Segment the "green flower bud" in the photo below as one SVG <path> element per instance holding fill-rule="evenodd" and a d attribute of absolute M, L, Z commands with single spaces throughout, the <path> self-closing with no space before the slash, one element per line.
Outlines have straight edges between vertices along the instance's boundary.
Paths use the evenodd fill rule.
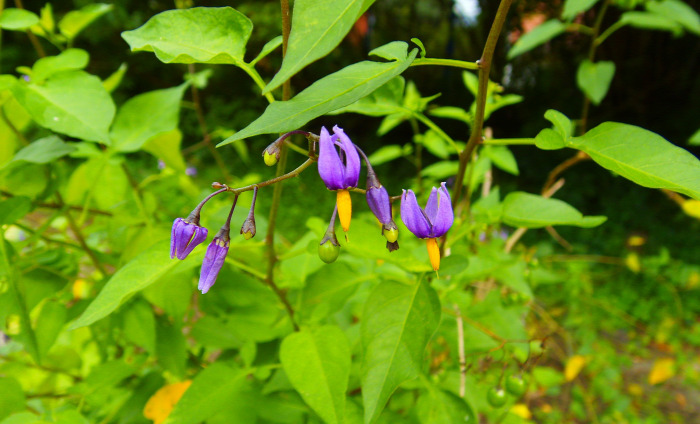
<path fill-rule="evenodd" d="M 275 165 L 278 161 L 278 156 L 274 154 L 270 154 L 266 150 L 263 155 L 264 161 L 267 166 L 271 166 Z"/>

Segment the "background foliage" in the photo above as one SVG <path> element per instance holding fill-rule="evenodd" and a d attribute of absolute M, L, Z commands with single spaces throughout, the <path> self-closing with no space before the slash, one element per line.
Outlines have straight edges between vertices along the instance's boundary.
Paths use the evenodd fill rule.
<path fill-rule="evenodd" d="M 461 14 L 452 1 L 295 1 L 287 57 L 282 61 L 282 15 L 279 2 L 122 1 L 111 4 L 79 1 L 0 1 L 0 313 L 0 423 L 225 423 L 292 423 L 615 422 L 638 423 L 696 422 L 700 417 L 698 383 L 700 287 L 700 166 L 697 160 L 700 58 L 697 43 L 700 27 L 696 1 L 617 0 L 513 1 L 493 56 L 489 82 L 476 71 L 500 2 L 480 0 L 477 15 Z M 270 179 L 276 174 L 257 155 L 282 132 L 301 129 L 316 133 L 338 123 L 366 153 L 391 195 L 412 187 L 424 202 L 431 187 L 447 180 L 458 217 L 447 237 L 439 276 L 431 270 L 425 248 L 398 220 L 401 250 L 389 253 L 374 219 L 358 194 L 349 242 L 342 240 L 339 260 L 326 266 L 316 252 L 335 202 L 312 167 L 273 188 L 259 190 L 256 239 L 244 240 L 234 227 L 245 220 L 252 195 L 244 191 L 233 214 L 234 238 L 218 282 L 206 296 L 194 290 L 206 246 L 198 247 L 184 262 L 167 258 L 172 219 L 186 216 L 216 181 L 238 188 Z M 201 224 L 214 232 L 225 220 L 232 199 L 223 194 L 205 205 Z M 289 152 L 287 171 L 306 160 L 306 142 L 299 136 Z M 486 101 L 483 144 L 480 135 L 479 96 Z M 291 77 L 290 101 L 283 102 L 282 84 Z"/>

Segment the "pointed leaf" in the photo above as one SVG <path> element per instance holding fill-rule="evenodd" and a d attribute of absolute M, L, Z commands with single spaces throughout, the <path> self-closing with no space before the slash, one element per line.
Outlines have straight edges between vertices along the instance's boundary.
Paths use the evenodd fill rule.
<path fill-rule="evenodd" d="M 98 3 L 94 4 L 90 4 L 80 9 L 69 12 L 61 19 L 58 25 L 60 31 L 67 39 L 72 40 L 85 28 L 101 16 L 110 11 L 114 7 L 111 4 Z"/>
<path fill-rule="evenodd" d="M 32 68 L 31 79 L 33 83 L 40 84 L 48 77 L 58 72 L 70 70 L 80 70 L 85 68 L 89 61 L 89 56 L 87 52 L 81 49 L 70 48 L 55 56 L 50 56 L 42 58 L 36 61 Z"/>
<path fill-rule="evenodd" d="M 586 59 L 580 65 L 577 72 L 577 85 L 595 105 L 599 105 L 607 93 L 611 82 L 615 73 L 615 64 L 610 61 L 603 61 L 594 63 Z"/>
<path fill-rule="evenodd" d="M 12 162 L 21 161 L 42 164 L 48 163 L 54 161 L 59 158 L 69 154 L 76 150 L 74 146 L 64 142 L 58 136 L 52 135 L 33 142 L 19 151 L 13 158 Z"/>
<path fill-rule="evenodd" d="M 689 31 L 697 35 L 700 35 L 700 15 L 689 5 L 679 0 L 666 0 L 662 1 L 646 2 L 644 5 L 648 11 L 653 12 L 653 13 L 673 20 L 680 24 Z"/>
<path fill-rule="evenodd" d="M 153 51 L 158 59 L 165 63 L 211 63 L 240 64 L 244 62 L 245 46 L 252 32 L 253 24 L 245 15 L 230 7 L 213 8 L 203 7 L 186 9 L 168 10 L 153 17 L 144 25 L 134 30 L 123 32 L 122 36 L 130 46 L 132 51 Z"/>
<path fill-rule="evenodd" d="M 598 0 L 566 0 L 563 9 L 561 18 L 567 20 L 574 18 L 580 13 L 584 12 L 590 9 Z"/>
<path fill-rule="evenodd" d="M 32 12 L 23 9 L 13 8 L 5 8 L 0 14 L 0 28 L 7 30 L 23 31 L 29 28 L 39 22 L 39 17 Z"/>
<path fill-rule="evenodd" d="M 561 34 L 566 30 L 566 24 L 556 19 L 552 19 L 538 26 L 531 31 L 521 36 L 507 53 L 507 58 L 512 59 L 544 43 Z"/>
<path fill-rule="evenodd" d="M 584 216 L 572 206 L 563 201 L 522 192 L 512 192 L 506 196 L 503 202 L 503 222 L 511 226 L 531 228 L 540 228 L 555 225 L 569 225 L 587 228 L 598 226 L 607 219 L 603 216 Z"/>
<path fill-rule="evenodd" d="M 365 409 L 365 424 L 374 423 L 384 408 L 389 398 L 399 385 L 419 376 L 424 351 L 430 338 L 437 327 L 440 317 L 440 303 L 436 294 L 427 281 L 418 282 L 408 285 L 390 281 L 385 281 L 375 288 L 366 304 L 361 327 L 362 341 L 365 352 L 362 375 L 362 392 Z"/>
<path fill-rule="evenodd" d="M 306 329 L 292 334 L 285 338 L 280 347 L 280 359 L 284 370 L 292 385 L 312 409 L 327 423 L 342 423 L 345 410 L 346 393 L 351 363 L 351 355 L 349 343 L 343 331 L 336 326 L 325 326 L 311 330 Z"/>
<path fill-rule="evenodd" d="M 327 76 L 317 81 L 289 101 L 281 101 L 270 104 L 262 115 L 252 123 L 242 130 L 218 144 L 218 147 L 259 134 L 280 133 L 300 128 L 309 121 L 315 118 L 354 102 L 366 96 L 406 69 L 416 56 L 418 49 L 414 49 L 410 54 L 406 54 L 408 44 L 400 42 L 393 42 L 391 46 L 396 48 L 401 47 L 404 53 L 403 58 L 389 62 L 381 62 L 365 61 L 354 64 Z"/>
<path fill-rule="evenodd" d="M 580 137 L 571 139 L 568 146 L 586 152 L 600 165 L 644 187 L 669 189 L 700 200 L 700 161 L 691 153 L 669 142 L 659 135 L 645 129 L 631 125 L 613 122 L 605 122 Z"/>
<path fill-rule="evenodd" d="M 327 55 L 343 40 L 352 27 L 359 15 L 364 0 L 328 0 L 321 2 L 314 0 L 295 0 L 294 5 L 291 31 L 286 53 L 280 70 L 268 84 L 262 92 L 266 93 L 272 91 L 309 64 Z"/>

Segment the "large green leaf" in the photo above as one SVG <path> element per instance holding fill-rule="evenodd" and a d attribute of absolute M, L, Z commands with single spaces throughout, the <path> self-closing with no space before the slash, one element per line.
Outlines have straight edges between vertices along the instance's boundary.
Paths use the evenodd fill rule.
<path fill-rule="evenodd" d="M 156 90 L 141 94 L 129 99 L 125 104 L 120 107 L 115 119 L 110 136 L 114 148 L 121 152 L 132 152 L 141 149 L 146 142 L 156 135 L 176 129 L 179 121 L 180 102 L 184 92 L 190 83 L 185 83 L 169 89 Z"/>
<path fill-rule="evenodd" d="M 637 126 L 613 122 L 606 122 L 589 131 L 583 136 L 571 139 L 567 146 L 586 152 L 600 165 L 644 187 L 669 189 L 700 200 L 700 161 L 691 153 L 669 142 L 659 135 Z"/>
<path fill-rule="evenodd" d="M 150 286 L 165 274 L 177 268 L 192 267 L 198 266 L 203 258 L 204 252 L 200 245 L 185 261 L 169 258 L 169 246 L 167 242 L 162 242 L 154 245 L 119 270 L 111 278 L 93 301 L 76 321 L 71 325 L 70 330 L 89 325 L 111 313 L 130 295 Z"/>
<path fill-rule="evenodd" d="M 261 116 L 245 128 L 217 145 L 224 145 L 259 134 L 280 133 L 300 128 L 309 121 L 324 114 L 352 103 L 369 94 L 406 69 L 414 59 L 419 49 L 407 53 L 408 45 L 402 42 L 394 42 L 374 50 L 374 54 L 390 60 L 389 62 L 381 62 L 365 61 L 354 64 L 319 80 L 290 100 L 271 103 Z"/>
<path fill-rule="evenodd" d="M 358 16 L 364 0 L 329 0 L 322 2 L 314 0 L 296 0 L 294 4 L 292 25 L 287 50 L 280 70 L 268 84 L 262 92 L 266 93 L 272 91 L 309 64 L 327 55 L 340 43 L 350 30 Z"/>
<path fill-rule="evenodd" d="M 594 63 L 586 59 L 579 66 L 577 73 L 577 85 L 591 101 L 594 105 L 599 105 L 607 93 L 611 82 L 615 73 L 615 64 L 611 61 L 603 61 Z"/>
<path fill-rule="evenodd" d="M 21 82 L 12 86 L 12 91 L 18 101 L 38 124 L 59 133 L 85 140 L 98 141 L 109 144 L 108 130 L 115 113 L 114 103 L 98 78 L 82 71 L 65 71 L 53 75 L 46 80 L 45 84 L 41 85 Z"/>
<path fill-rule="evenodd" d="M 42 307 L 36 321 L 35 329 L 35 333 L 37 341 L 39 356 L 43 358 L 47 354 L 59 335 L 66 321 L 67 311 L 65 305 L 54 300 L 48 300 Z"/>
<path fill-rule="evenodd" d="M 556 19 L 552 19 L 538 26 L 531 31 L 521 36 L 507 53 L 507 58 L 511 59 L 524 53 L 548 41 L 564 32 L 566 29 L 566 24 Z"/>
<path fill-rule="evenodd" d="M 280 347 L 280 359 L 284 370 L 292 385 L 300 394 L 306 403 L 327 423 L 342 423 L 345 410 L 346 393 L 351 363 L 351 353 L 348 341 L 342 330 L 336 326 L 325 326 L 314 329 L 306 329 L 293 333 L 285 338 Z"/>
<path fill-rule="evenodd" d="M 101 16 L 110 11 L 114 7 L 111 4 L 99 3 L 87 5 L 78 10 L 74 10 L 67 13 L 61 20 L 58 25 L 60 31 L 68 40 L 72 40 L 86 27 Z"/>
<path fill-rule="evenodd" d="M 619 21 L 622 24 L 631 26 L 636 28 L 654 30 L 669 31 L 675 34 L 682 34 L 682 25 L 672 19 L 662 15 L 650 12 L 634 11 L 629 11 L 624 13 L 623 13 Z"/>
<path fill-rule="evenodd" d="M 54 74 L 62 71 L 73 70 L 80 70 L 85 68 L 89 61 L 89 56 L 87 52 L 81 49 L 70 48 L 55 56 L 50 56 L 42 58 L 36 61 L 32 68 L 31 81 L 36 84 L 41 84 L 45 79 Z"/>
<path fill-rule="evenodd" d="M 429 340 L 438 325 L 440 316 L 440 303 L 436 294 L 427 281 L 417 282 L 410 285 L 387 281 L 377 286 L 368 299 L 363 316 L 361 329 L 363 346 L 365 350 L 362 377 L 362 392 L 365 409 L 365 423 L 372 423 L 376 421 L 391 395 L 400 384 L 419 376 L 424 351 Z"/>
<path fill-rule="evenodd" d="M 235 370 L 221 363 L 217 362 L 212 364 L 197 374 L 189 388 L 185 392 L 166 419 L 165 424 L 179 424 L 200 423 L 213 416 L 229 403 L 240 402 L 237 395 L 246 388 L 246 380 L 247 372 L 240 370 Z"/>
<path fill-rule="evenodd" d="M 502 219 L 506 224 L 517 227 L 538 228 L 555 225 L 569 225 L 587 228 L 598 226 L 607 219 L 603 216 L 584 216 L 572 206 L 561 200 L 549 198 L 523 192 L 514 192 L 507 195 L 503 202 L 503 212 Z"/>
<path fill-rule="evenodd" d="M 245 46 L 252 32 L 253 24 L 245 15 L 230 7 L 214 8 L 197 7 L 188 9 L 168 10 L 153 17 L 144 25 L 134 30 L 122 32 L 122 36 L 130 46 L 132 51 L 153 51 L 158 59 L 165 63 L 212 63 L 239 64 L 244 62 Z"/>
<path fill-rule="evenodd" d="M 457 396 L 434 387 L 430 387 L 427 393 L 419 397 L 416 407 L 417 415 L 421 424 L 443 424 L 466 423 L 474 423 L 478 422 L 473 411 L 465 401 Z"/>
<path fill-rule="evenodd" d="M 18 381 L 10 377 L 0 377 L 0 420 L 11 414 L 11 413 L 24 410 L 26 398 L 21 386 Z"/>

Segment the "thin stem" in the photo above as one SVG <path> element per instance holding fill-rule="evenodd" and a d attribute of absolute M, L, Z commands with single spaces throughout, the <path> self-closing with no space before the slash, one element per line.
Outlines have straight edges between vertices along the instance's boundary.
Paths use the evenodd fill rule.
<path fill-rule="evenodd" d="M 282 181 L 288 179 L 296 177 L 313 163 L 316 162 L 312 159 L 308 159 L 295 169 L 287 173 L 265 181 L 258 183 L 253 184 L 239 188 L 228 188 L 224 189 L 232 193 L 237 194 L 257 188 L 268 186 Z"/>
<path fill-rule="evenodd" d="M 121 167 L 124 173 L 125 174 L 134 194 L 134 198 L 141 213 L 145 219 L 148 226 L 152 226 L 152 221 L 150 216 L 147 211 L 143 202 L 143 194 L 140 187 L 138 183 L 133 176 L 126 165 L 126 163 L 122 162 Z"/>
<path fill-rule="evenodd" d="M 36 206 L 49 209 L 60 209 L 64 208 L 56 203 L 40 203 L 36 204 Z M 86 210 L 90 213 L 100 215 L 109 216 L 114 215 L 110 212 L 96 209 L 89 208 Z M 84 207 L 73 205 L 66 205 L 67 209 L 73 210 L 82 211 Z M 16 196 L 13 194 L 0 189 L 0 195 L 10 198 Z"/>
<path fill-rule="evenodd" d="M 410 67 L 417 66 L 433 65 L 442 66 L 461 68 L 461 69 L 478 70 L 479 68 L 479 64 L 474 62 L 469 62 L 458 60 L 449 59 L 429 58 L 418 58 L 411 63 Z"/>
<path fill-rule="evenodd" d="M 578 151 L 575 155 L 568 159 L 563 162 L 557 166 L 550 172 L 544 185 L 541 193 L 545 193 L 550 190 L 554 183 L 564 171 L 581 161 L 585 160 L 590 159 L 589 155 L 582 151 Z"/>
<path fill-rule="evenodd" d="M 512 249 L 520 238 L 529 230 L 525 227 L 520 227 L 508 238 L 505 244 L 504 250 L 506 253 L 510 253 Z M 555 183 L 542 194 L 543 197 L 548 198 L 552 197 L 564 184 L 564 179 L 560 179 Z"/>
<path fill-rule="evenodd" d="M 246 72 L 262 91 L 266 86 L 266 85 L 261 76 L 253 66 L 249 66 L 249 64 L 242 64 L 238 66 Z M 268 92 L 264 96 L 268 101 L 269 103 L 273 103 L 275 100 L 273 95 Z"/>
<path fill-rule="evenodd" d="M 416 172 L 417 185 L 420 196 L 423 192 L 422 183 L 422 172 L 423 168 L 422 163 L 422 157 L 423 143 L 417 143 L 415 147 L 415 163 L 417 174 Z M 419 128 L 415 118 L 416 117 L 412 115 L 409 121 L 413 132 L 414 137 L 419 134 Z"/>
<path fill-rule="evenodd" d="M 487 92 L 490 71 L 495 48 L 509 9 L 513 0 L 502 0 L 497 11 L 496 15 L 488 36 L 481 58 L 478 63 L 479 67 L 478 77 L 479 81 L 478 89 L 476 99 L 476 107 L 472 132 L 467 144 L 464 149 L 459 155 L 459 168 L 456 177 L 452 200 L 454 208 L 459 202 L 463 185 L 463 181 L 466 168 L 476 147 L 481 141 L 484 121 Z"/>
<path fill-rule="evenodd" d="M 465 353 L 464 336 L 464 322 L 459 308 L 457 304 L 453 305 L 456 315 L 457 325 L 458 349 L 459 361 L 460 377 L 459 396 L 464 399 L 466 392 L 466 370 L 467 372 L 466 363 Z"/>
<path fill-rule="evenodd" d="M 4 122 L 21 143 L 26 146 L 30 143 L 25 137 L 15 126 L 11 121 L 7 115 L 5 111 L 4 106 L 0 105 L 0 116 Z"/>
<path fill-rule="evenodd" d="M 591 33 L 592 39 L 589 49 L 588 56 L 588 60 L 592 62 L 594 61 L 597 46 L 601 44 L 606 38 L 620 27 L 624 25 L 619 21 L 609 27 L 601 37 L 598 37 L 606 11 L 610 3 L 610 0 L 605 0 L 597 16 Z M 587 95 L 584 94 L 579 130 L 581 134 L 586 133 L 591 102 Z"/>
<path fill-rule="evenodd" d="M 283 58 L 285 57 L 288 49 L 288 45 L 289 37 L 291 31 L 291 27 L 289 1 L 287 0 L 281 0 L 280 3 L 281 7 L 282 23 L 282 32 L 283 40 L 282 44 L 283 50 Z M 291 84 L 289 78 L 283 85 L 283 101 L 289 100 L 291 97 Z"/>
<path fill-rule="evenodd" d="M 535 145 L 535 138 L 505 138 L 503 139 L 486 139 L 482 141 L 482 144 L 487 145 Z"/>
<path fill-rule="evenodd" d="M 448 135 L 438 126 L 434 123 L 431 120 L 421 113 L 414 113 L 411 115 L 441 136 L 444 140 L 448 141 L 451 145 L 456 151 L 458 153 L 460 152 L 459 148 L 454 140 Z"/>
<path fill-rule="evenodd" d="M 108 274 L 102 265 L 94 252 L 87 244 L 84 238 L 80 229 L 76 223 L 69 210 L 65 210 L 65 215 L 67 219 L 68 223 L 78 242 L 82 248 L 86 253 L 89 257 L 97 269 L 105 278 Z M 65 207 L 65 203 L 59 191 L 54 192 L 58 202 L 61 207 Z"/>
<path fill-rule="evenodd" d="M 26 32 L 35 50 L 40 58 L 46 57 L 46 54 L 37 37 L 30 31 L 32 30 L 27 29 Z M 18 9 L 24 9 L 24 7 L 21 0 L 15 0 L 15 4 Z"/>
<path fill-rule="evenodd" d="M 40 238 L 47 242 L 52 243 L 58 244 L 80 250 L 82 250 L 82 247 L 78 245 L 61 240 L 53 239 L 49 237 L 39 233 L 34 229 L 28 226 L 22 224 L 18 222 L 16 222 L 11 224 L 29 233 L 37 235 Z"/>

